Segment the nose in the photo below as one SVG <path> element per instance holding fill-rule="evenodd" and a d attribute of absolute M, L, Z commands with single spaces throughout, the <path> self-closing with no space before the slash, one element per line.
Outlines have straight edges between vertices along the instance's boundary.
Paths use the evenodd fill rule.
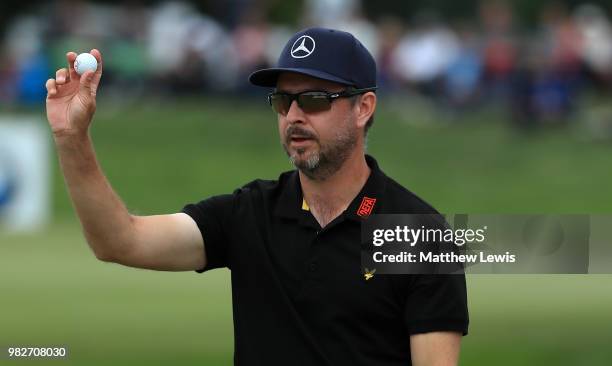
<path fill-rule="evenodd" d="M 292 124 L 297 123 L 303 123 L 304 121 L 304 113 L 302 110 L 299 106 L 296 100 L 293 100 L 291 103 L 286 116 L 288 122 Z"/>

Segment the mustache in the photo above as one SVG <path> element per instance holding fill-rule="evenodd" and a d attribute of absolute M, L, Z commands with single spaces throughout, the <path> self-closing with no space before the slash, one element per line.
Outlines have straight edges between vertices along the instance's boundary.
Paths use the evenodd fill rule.
<path fill-rule="evenodd" d="M 291 125 L 286 129 L 285 134 L 285 138 L 288 142 L 292 137 L 296 137 L 314 139 L 316 140 L 316 136 L 311 132 L 299 126 L 295 125 Z"/>

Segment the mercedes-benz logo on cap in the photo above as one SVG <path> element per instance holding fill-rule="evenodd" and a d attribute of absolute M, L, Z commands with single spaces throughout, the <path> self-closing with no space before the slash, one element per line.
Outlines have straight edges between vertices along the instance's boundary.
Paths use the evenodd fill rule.
<path fill-rule="evenodd" d="M 313 38 L 307 35 L 303 35 L 297 39 L 293 44 L 291 50 L 291 56 L 294 58 L 304 58 L 312 54 L 315 48 L 315 42 Z"/>

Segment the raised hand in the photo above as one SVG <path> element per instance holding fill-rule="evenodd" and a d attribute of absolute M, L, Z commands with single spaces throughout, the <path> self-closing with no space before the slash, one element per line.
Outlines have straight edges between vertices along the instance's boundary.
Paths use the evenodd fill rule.
<path fill-rule="evenodd" d="M 89 52 L 97 59 L 98 66 L 96 71 L 88 71 L 80 76 L 74 69 L 74 64 L 77 54 L 69 51 L 66 56 L 68 63 L 68 69 L 64 68 L 57 70 L 55 79 L 49 79 L 46 83 L 47 94 L 46 105 L 47 117 L 53 133 L 56 137 L 60 136 L 81 135 L 86 134 L 96 108 L 96 93 L 102 74 L 102 55 L 96 48 Z"/>

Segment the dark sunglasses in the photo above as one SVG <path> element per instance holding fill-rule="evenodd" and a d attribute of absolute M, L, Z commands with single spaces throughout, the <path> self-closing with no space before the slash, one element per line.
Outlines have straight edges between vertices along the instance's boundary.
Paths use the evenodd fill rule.
<path fill-rule="evenodd" d="M 314 113 L 329 110 L 333 101 L 339 98 L 351 97 L 357 95 L 376 90 L 376 87 L 358 89 L 352 88 L 339 92 L 313 91 L 306 91 L 294 94 L 282 92 L 273 92 L 268 95 L 268 101 L 274 111 L 286 117 L 293 101 L 297 101 L 298 106 L 306 113 Z"/>

